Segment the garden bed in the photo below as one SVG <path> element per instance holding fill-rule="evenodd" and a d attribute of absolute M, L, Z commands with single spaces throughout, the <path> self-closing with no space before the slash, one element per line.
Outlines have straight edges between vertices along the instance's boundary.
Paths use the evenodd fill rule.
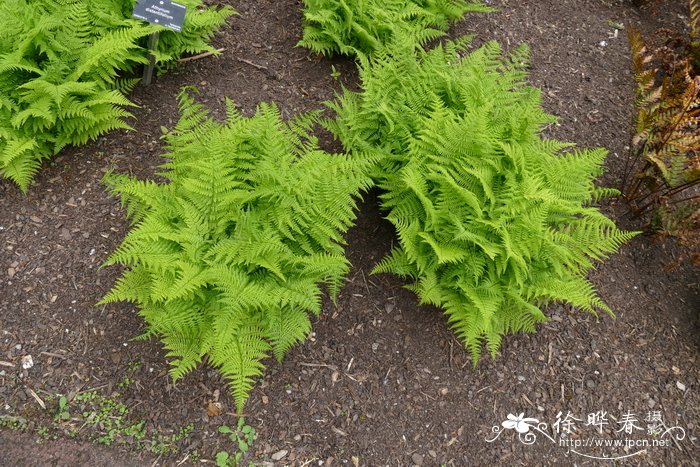
<path fill-rule="evenodd" d="M 698 465 L 697 425 L 700 414 L 698 344 L 699 270 L 686 264 L 671 272 L 663 268 L 682 253 L 673 243 L 643 235 L 634 239 L 591 274 L 591 279 L 618 318 L 595 317 L 556 304 L 545 311 L 552 319 L 533 335 L 506 336 L 496 361 L 485 357 L 475 368 L 439 310 L 419 304 L 398 278 L 368 273 L 395 241 L 392 226 L 381 218 L 373 192 L 360 205 L 357 226 L 349 232 L 347 253 L 353 268 L 335 306 L 328 301 L 309 341 L 292 349 L 282 364 L 271 363 L 245 406 L 246 423 L 259 433 L 246 458 L 252 462 L 298 465 L 460 465 L 598 463 L 540 435 L 532 445 L 521 444 L 514 431 L 505 431 L 494 443 L 487 442 L 509 414 L 538 418 L 552 426 L 560 412 L 583 419 L 572 439 L 625 439 L 619 423 L 626 412 L 634 413 L 645 430 L 649 413 L 660 412 L 667 427 L 683 427 L 685 438 L 627 459 L 632 465 Z M 174 465 L 182 461 L 213 460 L 218 451 L 236 452 L 237 447 L 217 428 L 236 425 L 235 406 L 219 373 L 203 365 L 173 387 L 161 343 L 130 340 L 142 332 L 143 322 L 128 303 L 95 307 L 117 278 L 118 268 L 97 269 L 124 237 L 129 226 L 117 201 L 108 195 L 99 181 L 107 170 L 151 178 L 162 160 L 161 127 L 172 128 L 178 119 L 176 96 L 182 86 L 197 85 L 201 102 L 223 116 L 223 97 L 230 97 L 249 116 L 260 101 L 276 102 L 284 117 L 317 108 L 342 88 L 357 86 L 355 65 L 346 59 L 323 59 L 294 46 L 301 36 L 301 5 L 298 1 L 235 1 L 240 16 L 232 17 L 213 44 L 227 49 L 220 55 L 186 62 L 180 71 L 160 77 L 149 87 L 138 87 L 131 97 L 138 105 L 132 131 L 115 131 L 84 147 L 67 149 L 42 169 L 26 196 L 7 180 L 0 182 L 0 416 L 26 426 L 26 431 L 0 430 L 3 463 L 21 465 Z M 618 0 L 500 1 L 490 2 L 499 12 L 469 16 L 451 29 L 450 37 L 475 32 L 479 40 L 496 39 L 507 48 L 526 41 L 532 49 L 531 82 L 542 91 L 546 110 L 560 118 L 544 134 L 588 148 L 603 146 L 610 150 L 602 183 L 619 187 L 630 139 L 634 92 L 625 30 L 614 32 L 617 23 L 638 25 L 647 34 L 660 27 L 685 27 L 683 2 L 662 1 L 656 16 Z M 628 218 L 623 201 L 610 200 L 601 207 L 624 229 L 640 229 L 641 223 Z M 109 438 L 107 422 L 93 423 L 90 414 L 121 403 L 127 410 L 107 415 L 121 427 Z M 579 448 L 573 450 L 596 457 L 619 457 L 636 453 L 640 448 Z M 609 424 L 601 435 L 585 422 L 588 414 L 606 410 Z M 58 416 L 60 395 L 67 396 L 66 416 Z M 143 422 L 143 440 L 128 429 Z M 22 370 L 21 360 L 31 354 L 34 366 Z M 112 448 L 94 448 L 98 439 L 111 442 Z M 95 390 L 97 400 L 74 398 Z"/>

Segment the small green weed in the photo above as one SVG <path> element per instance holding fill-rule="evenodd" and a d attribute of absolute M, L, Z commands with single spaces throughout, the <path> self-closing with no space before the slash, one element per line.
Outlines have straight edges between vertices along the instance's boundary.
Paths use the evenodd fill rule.
<path fill-rule="evenodd" d="M 58 404 L 58 411 L 54 417 L 54 421 L 58 423 L 69 420 L 70 418 L 70 414 L 68 410 L 68 402 L 66 396 L 60 396 Z"/>
<path fill-rule="evenodd" d="M 139 360 L 130 360 L 127 366 L 127 371 L 131 373 L 135 373 L 139 371 L 140 370 L 142 366 L 142 362 Z"/>
<path fill-rule="evenodd" d="M 238 466 L 245 455 L 250 449 L 257 436 L 256 430 L 252 427 L 246 424 L 244 417 L 239 417 L 236 430 L 231 429 L 229 426 L 224 425 L 219 427 L 218 431 L 223 434 L 227 434 L 230 440 L 238 446 L 238 450 L 233 457 L 226 451 L 219 451 L 216 456 L 216 462 L 218 467 Z"/>
<path fill-rule="evenodd" d="M 122 379 L 117 385 L 117 389 L 118 388 L 123 391 L 127 389 L 133 384 L 135 383 L 135 380 L 125 375 Z"/>
<path fill-rule="evenodd" d="M 191 423 L 183 427 L 176 433 L 169 435 L 156 434 L 152 440 L 146 442 L 145 448 L 155 454 L 159 455 L 163 454 L 174 453 L 178 450 L 177 446 L 180 441 L 187 438 L 194 428 L 194 425 Z M 189 455 L 192 459 L 193 454 Z"/>
<path fill-rule="evenodd" d="M 26 419 L 20 417 L 8 415 L 0 415 L 0 428 L 5 428 L 15 430 L 25 431 L 28 427 L 28 423 Z"/>
<path fill-rule="evenodd" d="M 42 438 L 45 440 L 48 440 L 50 436 L 49 435 L 49 430 L 47 426 L 42 425 L 37 428 L 37 434 Z"/>
<path fill-rule="evenodd" d="M 91 392 L 79 394 L 75 397 L 75 401 L 88 403 L 82 414 L 85 419 L 85 425 L 99 428 L 101 433 L 95 440 L 98 444 L 111 445 L 119 438 L 124 437 L 132 437 L 138 440 L 143 440 L 146 434 L 144 427 L 146 421 L 130 424 L 125 420 L 129 411 L 126 405 L 120 403 L 113 399 L 100 396 L 97 393 Z"/>

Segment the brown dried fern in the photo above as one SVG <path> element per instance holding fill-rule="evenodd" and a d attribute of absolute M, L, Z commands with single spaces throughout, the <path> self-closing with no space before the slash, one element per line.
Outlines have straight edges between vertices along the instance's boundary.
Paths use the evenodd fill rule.
<path fill-rule="evenodd" d="M 664 37 L 663 45 L 651 50 L 638 31 L 631 27 L 628 30 L 635 79 L 637 83 L 635 134 L 632 140 L 631 163 L 626 169 L 624 193 L 635 216 L 653 213 L 650 228 L 664 235 L 673 236 L 692 248 L 689 256 L 695 261 L 700 261 L 700 164 L 700 78 L 694 65 L 697 42 L 692 42 L 672 31 L 661 30 L 658 35 Z M 700 20 L 700 0 L 690 0 L 692 34 L 697 37 Z"/>
<path fill-rule="evenodd" d="M 692 60 L 696 73 L 700 70 L 700 0 L 689 0 L 690 18 L 690 24 L 689 22 L 691 40 L 690 45 L 691 49 L 690 52 Z"/>

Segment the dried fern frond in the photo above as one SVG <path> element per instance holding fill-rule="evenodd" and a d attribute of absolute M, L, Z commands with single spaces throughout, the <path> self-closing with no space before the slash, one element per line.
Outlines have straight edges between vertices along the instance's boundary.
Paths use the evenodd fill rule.
<path fill-rule="evenodd" d="M 629 27 L 629 36 L 634 75 L 637 85 L 635 128 L 626 178 L 625 195 L 637 217 L 651 211 L 657 220 L 649 226 L 665 235 L 671 235 L 694 248 L 689 239 L 697 239 L 697 235 L 690 232 L 698 227 L 697 218 L 700 212 L 700 115 L 700 78 L 693 63 L 693 54 L 697 49 L 697 43 L 691 43 L 677 32 L 662 30 L 659 34 L 663 39 L 661 45 L 655 48 L 649 48 L 639 32 Z M 692 21 L 697 21 L 698 1 L 691 0 L 690 4 Z"/>

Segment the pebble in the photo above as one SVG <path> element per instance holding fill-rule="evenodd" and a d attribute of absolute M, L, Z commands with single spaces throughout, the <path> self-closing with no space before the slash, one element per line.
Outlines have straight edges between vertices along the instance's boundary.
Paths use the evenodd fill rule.
<path fill-rule="evenodd" d="M 21 365 L 24 370 L 32 368 L 34 365 L 33 359 L 31 355 L 24 355 L 21 360 Z"/>
<path fill-rule="evenodd" d="M 412 455 L 412 459 L 413 463 L 419 466 L 422 466 L 423 464 L 423 456 L 417 453 L 415 453 Z"/>
<path fill-rule="evenodd" d="M 272 459 L 276 461 L 280 461 L 282 459 L 288 454 L 288 450 L 281 450 L 279 451 L 278 451 L 271 456 Z"/>

